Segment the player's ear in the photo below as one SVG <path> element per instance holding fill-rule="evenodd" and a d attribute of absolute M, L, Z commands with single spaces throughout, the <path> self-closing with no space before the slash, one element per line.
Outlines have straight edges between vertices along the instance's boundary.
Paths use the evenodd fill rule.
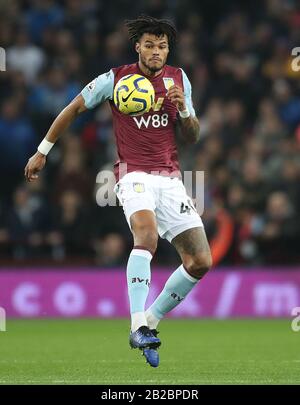
<path fill-rule="evenodd" d="M 138 42 L 136 42 L 135 47 L 136 52 L 139 53 L 140 53 L 140 43 Z"/>

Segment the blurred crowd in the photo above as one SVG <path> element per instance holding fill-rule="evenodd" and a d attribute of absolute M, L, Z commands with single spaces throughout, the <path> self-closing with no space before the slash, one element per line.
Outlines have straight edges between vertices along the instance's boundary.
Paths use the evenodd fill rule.
<path fill-rule="evenodd" d="M 196 145 L 189 145 L 178 135 L 181 170 L 205 171 L 205 207 L 203 219 L 212 249 L 215 264 L 248 266 L 261 265 L 291 265 L 299 263 L 300 210 L 300 71 L 292 68 L 292 49 L 300 45 L 300 6 L 296 0 L 254 0 L 250 2 L 205 0 L 152 0 L 135 2 L 124 0 L 105 1 L 101 0 L 0 0 L 0 46 L 6 50 L 7 70 L 0 73 L 0 264 L 84 264 L 108 267 L 123 265 L 132 247 L 132 238 L 121 207 L 101 207 L 95 202 L 98 189 L 97 174 L 102 170 L 111 170 L 116 157 L 110 109 L 106 104 L 80 116 L 49 154 L 46 167 L 36 182 L 26 184 L 23 179 L 24 166 L 46 133 L 54 118 L 93 78 L 115 66 L 135 62 L 138 58 L 128 41 L 123 21 L 145 13 L 160 18 L 170 18 L 176 25 L 180 35 L 176 49 L 171 52 L 168 63 L 184 69 L 192 84 L 194 105 L 201 124 L 201 141 Z M 161 239 L 155 261 L 157 265 L 177 264 L 178 258 L 173 247 Z"/>

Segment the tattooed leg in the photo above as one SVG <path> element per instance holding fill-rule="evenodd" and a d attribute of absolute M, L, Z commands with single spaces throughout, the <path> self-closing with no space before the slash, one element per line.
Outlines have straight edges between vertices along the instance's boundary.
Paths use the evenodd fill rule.
<path fill-rule="evenodd" d="M 185 269 L 191 276 L 195 278 L 200 279 L 205 275 L 212 265 L 212 259 L 209 246 L 204 229 L 205 228 L 200 227 L 196 227 L 187 230 L 178 235 L 172 240 L 172 244 L 174 245 L 182 260 L 183 265 Z"/>
<path fill-rule="evenodd" d="M 163 317 L 169 312 L 182 302 L 185 298 L 209 269 L 212 261 L 209 247 L 203 227 L 195 227 L 183 232 L 174 238 L 172 242 L 181 257 L 183 264 L 178 267 L 171 275 L 167 281 L 163 289 L 150 308 L 146 311 L 146 315 L 148 326 L 152 329 L 156 329 L 158 324 Z"/>

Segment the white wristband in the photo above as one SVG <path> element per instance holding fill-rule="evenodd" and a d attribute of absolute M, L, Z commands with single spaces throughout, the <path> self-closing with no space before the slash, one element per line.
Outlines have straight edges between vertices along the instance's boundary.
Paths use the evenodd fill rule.
<path fill-rule="evenodd" d="M 51 149 L 54 145 L 55 144 L 48 141 L 44 138 L 38 147 L 38 151 L 44 155 L 47 156 L 47 155 Z"/>
<path fill-rule="evenodd" d="M 190 111 L 186 108 L 185 110 L 181 111 L 179 111 L 179 116 L 182 118 L 188 118 L 190 115 Z"/>

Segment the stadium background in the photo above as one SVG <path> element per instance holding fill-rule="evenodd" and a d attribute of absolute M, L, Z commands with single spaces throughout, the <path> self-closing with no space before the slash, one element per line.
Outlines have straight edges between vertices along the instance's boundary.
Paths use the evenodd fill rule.
<path fill-rule="evenodd" d="M 155 17 L 172 19 L 179 30 L 179 42 L 167 63 L 184 68 L 192 84 L 194 106 L 201 123 L 201 141 L 196 145 L 188 145 L 178 134 L 181 170 L 205 171 L 205 210 L 203 219 L 212 249 L 215 267 L 205 278 L 196 295 L 186 302 L 176 317 L 279 316 L 290 317 L 292 308 L 300 305 L 299 257 L 300 159 L 300 72 L 292 69 L 292 49 L 300 44 L 300 9 L 297 1 L 289 0 L 244 1 L 188 0 L 111 1 L 81 0 L 13 0 L 0 2 L 0 46 L 6 50 L 7 70 L 0 74 L 0 305 L 6 309 L 8 317 L 42 317 L 127 316 L 125 268 L 128 255 L 132 247 L 132 240 L 121 207 L 99 207 L 96 203 L 97 184 L 96 177 L 101 170 L 110 170 L 116 157 L 109 106 L 105 105 L 83 114 L 53 148 L 47 159 L 47 164 L 38 181 L 25 184 L 23 177 L 24 167 L 56 116 L 93 78 L 115 66 L 138 60 L 124 30 L 123 21 L 145 13 Z M 274 326 L 242 324 L 223 324 L 219 342 L 228 355 L 227 365 L 235 358 L 226 342 L 232 330 L 251 331 L 250 342 L 262 342 L 257 360 L 268 353 L 269 339 L 273 339 L 274 359 L 281 353 L 283 363 L 269 364 L 276 370 L 281 364 L 281 375 L 275 373 L 269 381 L 296 381 L 296 369 L 291 367 L 285 374 L 285 367 L 295 345 L 295 336 L 284 336 L 291 327 L 286 323 Z M 36 335 L 43 343 L 49 328 L 26 320 L 26 324 L 10 322 L 14 336 L 6 341 L 4 361 L 13 359 L 18 340 L 37 344 Z M 180 262 L 175 249 L 161 239 L 153 263 L 153 282 L 157 289 Z M 51 325 L 51 344 L 60 342 L 68 354 L 66 364 L 72 364 L 72 354 L 65 345 L 68 334 L 86 332 L 92 342 L 101 320 L 91 324 Z M 22 382 L 27 374 L 26 361 L 20 369 L 10 370 L 11 381 Z M 217 326 L 203 322 L 204 338 L 216 340 Z M 114 330 L 127 330 L 128 324 L 104 325 L 103 330 L 111 331 L 111 340 L 117 339 Z M 263 365 L 258 373 L 249 362 L 243 365 L 257 376 L 252 380 L 266 377 Z M 31 348 L 28 355 L 43 364 L 43 349 L 37 354 Z M 170 374 L 173 380 L 161 379 L 156 382 L 184 381 L 184 366 L 181 377 Z M 125 382 L 125 375 L 131 375 L 124 362 L 123 376 L 110 381 Z M 44 372 L 38 368 L 27 375 L 33 381 Z M 110 294 L 124 297 L 118 302 L 107 299 Z M 210 360 L 203 345 L 202 354 L 209 364 Z M 54 382 L 51 373 L 42 382 Z M 75 370 L 72 381 L 88 381 L 79 379 Z M 9 381 L 4 369 L 1 382 Z M 61 381 L 66 381 L 64 370 L 60 370 Z M 81 355 L 94 359 L 91 351 Z M 211 371 L 208 378 L 206 382 L 215 381 Z M 249 351 L 246 344 L 241 357 Z M 64 366 L 63 362 L 56 364 L 58 370 Z M 100 357 L 106 355 L 105 344 Z M 114 304 L 119 306 L 114 314 Z"/>

